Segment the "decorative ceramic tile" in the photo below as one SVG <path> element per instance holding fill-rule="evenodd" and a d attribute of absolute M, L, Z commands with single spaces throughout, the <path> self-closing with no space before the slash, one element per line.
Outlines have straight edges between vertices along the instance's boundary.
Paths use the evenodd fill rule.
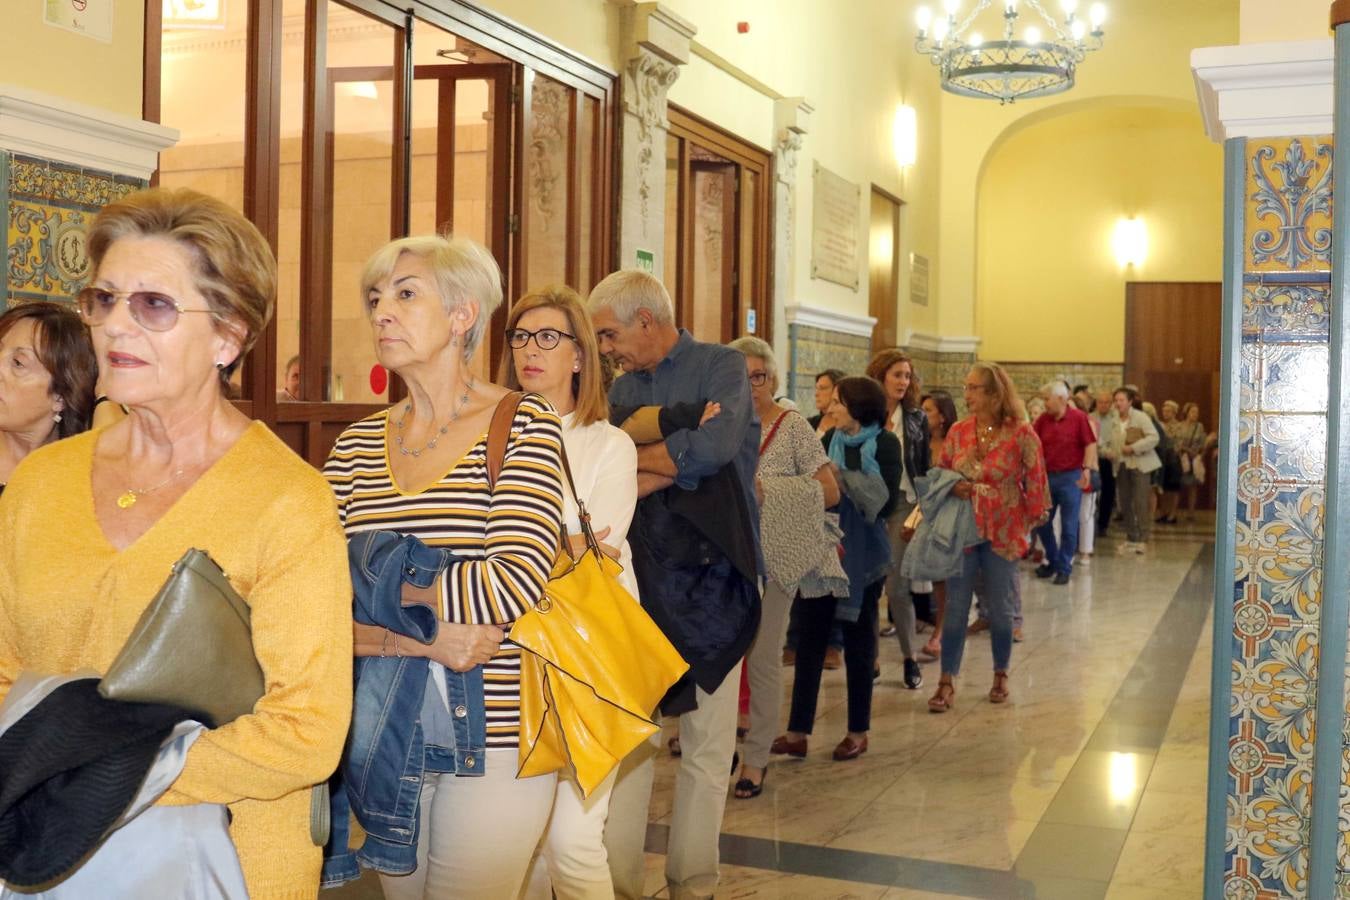
<path fill-rule="evenodd" d="M 5 211 L 5 226 L 2 232 L 6 273 L 4 299 L 8 303 L 36 300 L 69 300 L 89 276 L 85 236 L 90 221 L 102 207 L 145 185 L 139 180 L 34 158 L 0 153 L 0 207 Z"/>
<path fill-rule="evenodd" d="M 1071 388 L 1080 384 L 1087 384 L 1094 395 L 1101 391 L 1112 391 L 1124 382 L 1123 364 L 1077 363 L 1072 362 L 1038 363 L 1007 362 L 1002 364 L 1024 399 L 1039 395 L 1042 387 L 1048 382 L 1060 380 L 1067 381 Z"/>
<path fill-rule="evenodd" d="M 835 368 L 850 374 L 862 374 L 871 355 L 871 340 L 867 337 L 845 334 L 811 326 L 793 324 L 789 326 L 789 357 L 791 361 L 787 382 L 787 391 L 803 410 L 814 412 L 813 393 L 815 376 L 826 369 Z"/>
<path fill-rule="evenodd" d="M 1268 900 L 1308 897 L 1308 850 L 1322 581 L 1329 356 L 1329 282 L 1332 207 L 1331 138 L 1250 139 L 1246 146 L 1242 343 L 1237 360 L 1240 376 L 1235 588 L 1224 898 Z M 1337 677 L 1347 677 L 1343 660 L 1336 662 Z M 1343 838 L 1350 829 L 1349 818 L 1342 823 Z M 1340 866 L 1350 858 L 1348 844 Z"/>
<path fill-rule="evenodd" d="M 1244 303 L 1242 331 L 1244 341 L 1262 340 L 1270 342 L 1326 342 L 1329 337 L 1329 287 L 1325 285 L 1304 284 L 1244 285 Z"/>
<path fill-rule="evenodd" d="M 1253 140 L 1247 143 L 1248 183 L 1244 253 L 1248 272 L 1290 272 L 1330 270 L 1332 195 L 1332 143 L 1330 137 L 1297 137 Z"/>

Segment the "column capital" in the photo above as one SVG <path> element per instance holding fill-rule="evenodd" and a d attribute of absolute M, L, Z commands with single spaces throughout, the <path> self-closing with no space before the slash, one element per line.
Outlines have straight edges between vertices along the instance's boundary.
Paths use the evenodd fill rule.
<path fill-rule="evenodd" d="M 779 182 L 790 185 L 795 184 L 796 157 L 803 144 L 803 136 L 809 132 L 809 124 L 813 108 L 803 97 L 786 97 L 774 101 L 774 127 L 775 141 L 773 149 L 775 160 L 775 177 Z"/>
<path fill-rule="evenodd" d="M 626 58 L 631 59 L 646 53 L 660 58 L 673 65 L 682 65 L 688 62 L 691 52 L 691 42 L 698 29 L 693 24 L 658 2 L 637 2 L 625 10 L 626 28 Z"/>

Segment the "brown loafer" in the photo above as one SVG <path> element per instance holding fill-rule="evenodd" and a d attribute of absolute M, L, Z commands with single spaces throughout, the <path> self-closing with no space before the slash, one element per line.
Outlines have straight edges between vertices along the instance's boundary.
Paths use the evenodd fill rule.
<path fill-rule="evenodd" d="M 796 758 L 805 758 L 807 754 L 808 739 L 792 740 L 788 739 L 786 735 L 781 735 L 772 742 L 770 753 L 776 755 L 786 755 Z"/>
<path fill-rule="evenodd" d="M 837 761 L 845 761 L 855 759 L 867 751 L 868 747 L 868 740 L 865 736 L 860 742 L 856 742 L 847 735 L 836 747 L 833 752 L 833 759 Z"/>

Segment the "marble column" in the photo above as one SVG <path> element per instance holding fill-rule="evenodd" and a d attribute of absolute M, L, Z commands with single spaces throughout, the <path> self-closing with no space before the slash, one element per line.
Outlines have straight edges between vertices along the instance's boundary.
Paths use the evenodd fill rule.
<path fill-rule="evenodd" d="M 639 265 L 638 252 L 650 253 L 654 275 L 664 276 L 667 117 L 666 94 L 679 75 L 680 67 L 688 62 L 694 26 L 658 3 L 638 3 L 623 10 L 623 25 L 628 53 L 622 76 L 622 102 L 619 231 L 619 254 L 615 268 L 631 268 Z"/>

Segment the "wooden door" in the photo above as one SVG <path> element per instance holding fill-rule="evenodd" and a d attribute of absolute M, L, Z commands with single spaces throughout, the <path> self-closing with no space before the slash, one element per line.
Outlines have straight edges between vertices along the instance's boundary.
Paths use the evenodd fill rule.
<path fill-rule="evenodd" d="M 1217 427 L 1221 342 L 1222 286 L 1219 282 L 1135 282 L 1126 285 L 1125 360 L 1125 381 L 1140 388 L 1144 397 L 1160 410 L 1164 401 L 1170 399 L 1182 404 L 1195 401 L 1200 407 L 1201 421 L 1210 432 Z M 1211 484 L 1201 495 L 1208 507 L 1214 503 Z"/>
<path fill-rule="evenodd" d="M 868 251 L 869 285 L 869 314 L 876 320 L 872 340 L 873 351 L 898 345 L 898 287 L 900 269 L 899 244 L 900 200 L 873 185 L 871 192 Z"/>

